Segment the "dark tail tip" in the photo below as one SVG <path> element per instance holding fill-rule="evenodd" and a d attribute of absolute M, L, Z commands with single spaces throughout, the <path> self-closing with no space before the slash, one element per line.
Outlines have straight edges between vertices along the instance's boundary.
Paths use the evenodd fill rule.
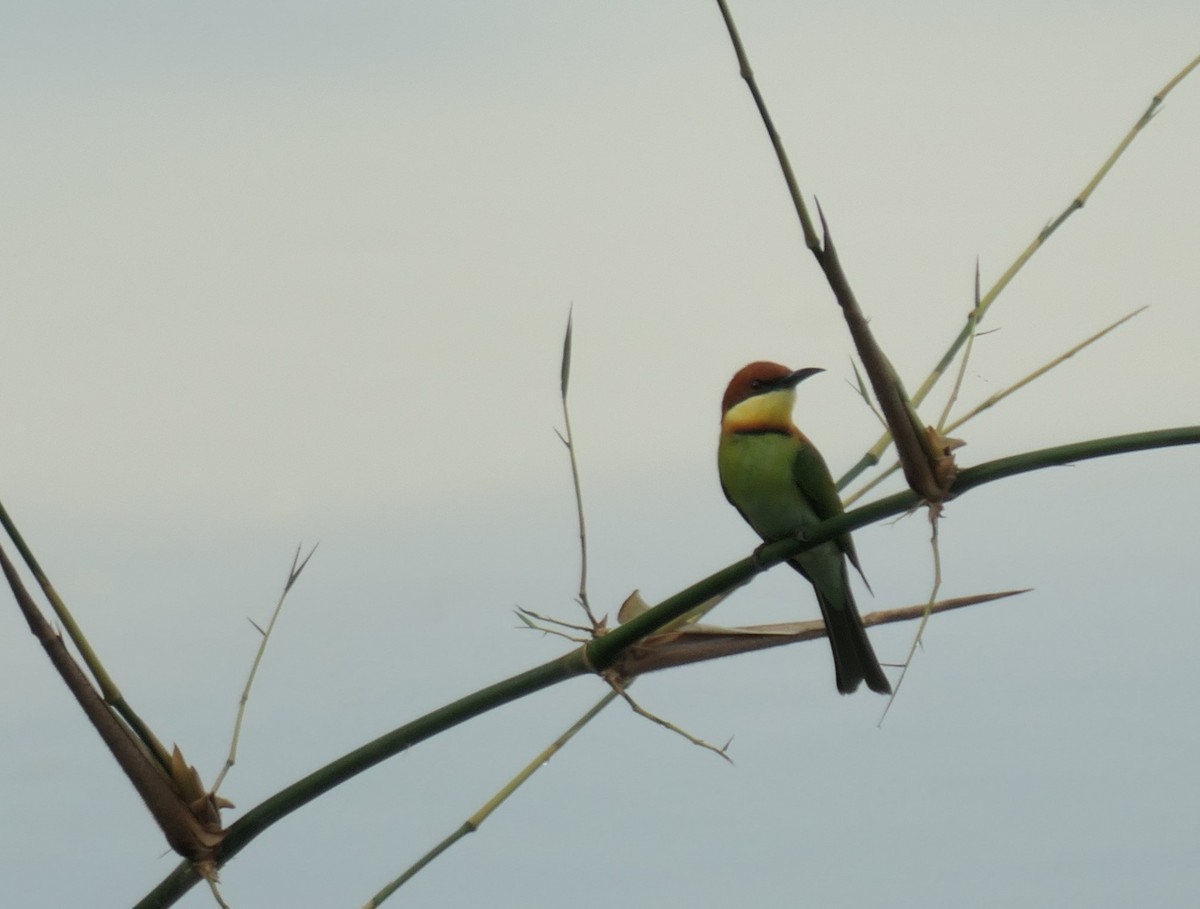
<path fill-rule="evenodd" d="M 876 662 L 873 667 L 858 667 L 860 671 L 850 676 L 841 672 L 841 667 L 837 666 L 837 687 L 840 694 L 849 694 L 854 692 L 858 689 L 861 682 L 866 681 L 868 688 L 874 692 L 887 695 L 893 694 L 889 680 Z M 865 668 L 866 672 L 860 670 Z"/>

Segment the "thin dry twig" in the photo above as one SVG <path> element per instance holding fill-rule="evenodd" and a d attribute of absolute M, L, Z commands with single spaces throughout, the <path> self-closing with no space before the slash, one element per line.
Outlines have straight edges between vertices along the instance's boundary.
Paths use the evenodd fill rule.
<path fill-rule="evenodd" d="M 593 633 L 602 633 L 604 626 L 603 620 L 597 620 L 589 604 L 587 592 L 588 559 L 586 527 L 580 479 L 569 413 L 568 396 L 572 348 L 573 308 L 569 313 L 567 326 L 564 337 L 560 371 L 560 389 L 565 433 L 556 433 L 568 450 L 576 502 L 580 546 L 580 575 L 577 601 L 591 623 Z"/>
<path fill-rule="evenodd" d="M 922 615 L 906 656 L 901 666 L 901 671 L 876 726 L 881 727 L 897 698 L 913 659 L 918 648 L 922 646 L 924 631 L 935 606 L 942 582 L 942 572 L 939 541 L 938 537 L 939 517 L 931 510 L 930 514 L 931 534 L 930 543 L 934 567 L 934 578 L 927 606 Z"/>
<path fill-rule="evenodd" d="M 1149 305 L 1145 305 L 1120 318 L 1041 366 L 1017 382 L 990 396 L 960 417 L 953 420 L 942 431 L 946 433 L 952 432 L 980 413 L 994 406 L 1054 368 L 1064 363 L 1073 356 L 1147 309 Z M 865 494 L 875 488 L 900 467 L 897 461 L 844 499 L 844 504 L 848 506 L 862 498 Z"/>
<path fill-rule="evenodd" d="M 942 412 L 937 423 L 939 433 L 944 433 L 949 415 L 960 394 L 976 336 L 976 330 L 978 323 L 978 314 L 980 310 L 980 264 L 977 257 L 975 270 L 974 291 L 974 306 L 968 318 L 968 325 L 970 330 L 963 354 L 959 361 L 959 366 L 951 392 L 948 396 Z"/>
<path fill-rule="evenodd" d="M 1048 362 L 1014 384 L 990 396 L 960 417 L 951 422 L 946 428 L 947 433 L 952 431 L 983 411 L 992 407 L 1007 397 L 1035 380 L 1072 357 L 1077 353 L 1149 308 L 1148 303 L 1132 311 L 1077 344 L 1062 354 Z"/>
<path fill-rule="evenodd" d="M 998 297 L 1031 258 L 1069 217 L 1084 206 L 1100 183 L 1136 137 L 1156 114 L 1170 92 L 1200 65 L 1200 55 L 1186 65 L 1157 92 L 1146 109 L 1083 189 L 1058 216 L 1051 220 L 1016 258 L 983 296 L 970 314 L 966 323 L 940 359 L 911 397 L 913 406 L 918 407 L 945 373 L 960 349 Z M 864 470 L 878 463 L 890 442 L 890 435 L 885 432 L 846 475 L 839 480 L 839 488 L 849 484 Z"/>
<path fill-rule="evenodd" d="M 517 607 L 516 614 L 526 628 L 561 637 L 576 643 L 585 644 L 597 635 L 604 632 L 606 620 L 597 620 L 590 607 L 587 592 L 587 538 L 580 478 L 570 421 L 568 401 L 573 325 L 573 312 L 569 317 L 564 339 L 560 373 L 560 389 L 564 420 L 564 433 L 555 432 L 568 451 L 577 512 L 580 546 L 580 567 L 579 586 L 576 601 L 584 611 L 590 623 L 590 628 L 543 615 L 523 607 Z M 535 773 L 577 733 L 616 698 L 618 691 L 615 685 L 609 692 L 575 722 L 572 726 L 531 761 L 471 817 L 372 897 L 363 909 L 374 909 L 436 858 L 464 837 L 476 831 L 488 817 Z M 569 631 L 579 632 L 586 637 L 573 636 Z"/>
<path fill-rule="evenodd" d="M 585 644 L 592 638 L 592 629 L 563 621 L 518 606 L 515 611 L 517 616 L 522 622 L 524 628 L 558 636 L 575 643 Z M 562 629 L 568 629 L 580 632 L 587 636 L 581 637 L 573 635 Z"/>
<path fill-rule="evenodd" d="M 249 671 L 238 706 L 227 758 L 212 787 L 211 794 L 216 794 L 228 772 L 236 762 L 238 746 L 246 709 L 253 684 L 268 643 L 287 596 L 317 548 L 315 544 L 305 557 L 300 560 L 301 546 L 297 547 L 285 583 L 265 630 L 251 619 L 251 624 L 259 631 L 261 638 Z"/>
<path fill-rule="evenodd" d="M 872 397 L 854 360 L 850 357 L 850 363 L 855 379 L 855 381 L 852 386 L 859 395 L 868 408 L 882 426 L 887 428 L 887 421 L 880 412 L 875 401 Z"/>
<path fill-rule="evenodd" d="M 713 752 L 731 764 L 734 762 L 727 752 L 733 738 L 728 739 L 724 746 L 719 747 L 693 735 L 675 724 L 645 709 L 629 695 L 627 689 L 632 680 L 625 682 L 611 676 L 608 680 L 614 691 L 624 699 L 633 712 L 642 717 L 683 738 L 691 744 Z"/>

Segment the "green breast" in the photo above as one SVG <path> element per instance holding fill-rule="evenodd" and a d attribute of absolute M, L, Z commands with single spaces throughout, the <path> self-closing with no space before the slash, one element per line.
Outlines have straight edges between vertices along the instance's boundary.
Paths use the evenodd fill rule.
<path fill-rule="evenodd" d="M 733 433 L 722 436 L 718 451 L 718 469 L 725 494 L 761 537 L 772 540 L 793 534 L 803 527 L 820 522 L 816 511 L 797 485 L 793 472 L 795 459 L 800 443 L 795 437 L 773 432 Z"/>

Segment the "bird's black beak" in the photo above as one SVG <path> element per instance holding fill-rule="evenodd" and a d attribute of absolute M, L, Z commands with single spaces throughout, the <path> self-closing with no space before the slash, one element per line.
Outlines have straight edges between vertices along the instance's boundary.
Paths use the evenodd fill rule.
<path fill-rule="evenodd" d="M 793 388 L 805 379 L 825 371 L 823 368 L 815 367 L 810 367 L 797 370 L 784 377 L 779 383 L 780 387 L 786 387 Z"/>

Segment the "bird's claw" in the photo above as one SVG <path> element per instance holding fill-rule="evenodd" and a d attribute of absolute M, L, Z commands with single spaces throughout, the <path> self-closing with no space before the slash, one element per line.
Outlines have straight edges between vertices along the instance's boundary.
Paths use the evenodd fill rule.
<path fill-rule="evenodd" d="M 754 565 L 757 570 L 764 570 L 767 566 L 762 554 L 765 549 L 769 546 L 781 541 L 779 540 L 773 540 L 764 542 L 754 549 L 751 558 Z M 808 537 L 804 529 L 799 529 L 791 536 L 797 541 L 802 543 L 807 541 Z"/>
<path fill-rule="evenodd" d="M 765 569 L 766 565 L 762 556 L 762 551 L 770 544 L 766 542 L 762 543 L 753 550 L 751 557 L 752 562 L 756 570 L 760 571 Z"/>

